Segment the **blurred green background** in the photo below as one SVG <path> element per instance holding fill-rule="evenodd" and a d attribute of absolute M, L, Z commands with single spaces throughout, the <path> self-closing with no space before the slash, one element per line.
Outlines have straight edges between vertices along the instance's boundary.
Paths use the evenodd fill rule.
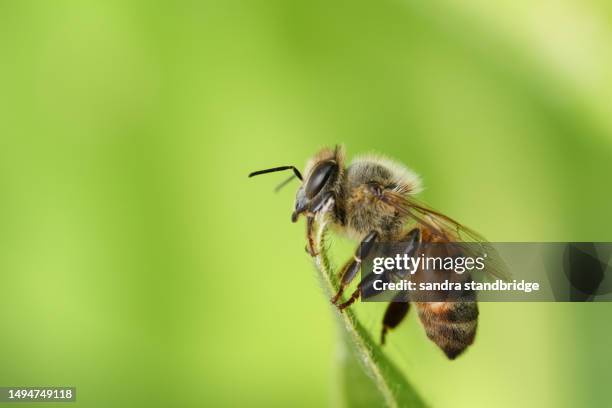
<path fill-rule="evenodd" d="M 612 3 L 598 0 L 491 2 L 482 0 L 426 2 L 404 1 L 236 1 L 210 2 L 102 1 L 0 1 L 0 347 L 0 385 L 72 385 L 78 387 L 78 406 L 317 406 L 334 404 L 337 328 L 304 246 L 304 226 L 289 223 L 296 183 L 273 195 L 272 189 L 285 175 L 246 179 L 249 171 L 278 165 L 303 163 L 322 146 L 345 143 L 349 156 L 377 150 L 406 163 L 425 178 L 423 200 L 497 241 L 612 241 L 610 174 L 612 162 Z M 427 339 L 414 314 L 390 338 L 387 351 L 431 406 L 569 406 L 609 404 L 612 329 L 609 304 L 483 304 L 476 345 L 452 363 Z M 380 316 L 367 310 L 381 305 L 359 304 L 356 308 L 372 331 L 378 332 Z"/>

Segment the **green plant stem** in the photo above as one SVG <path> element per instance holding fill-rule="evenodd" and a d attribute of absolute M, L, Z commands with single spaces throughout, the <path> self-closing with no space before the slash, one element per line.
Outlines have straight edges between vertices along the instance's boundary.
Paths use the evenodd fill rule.
<path fill-rule="evenodd" d="M 336 309 L 338 320 L 345 333 L 344 337 L 348 347 L 352 347 L 355 355 L 368 376 L 375 384 L 386 405 L 390 407 L 423 407 L 425 404 L 414 388 L 405 378 L 401 372 L 386 356 L 379 345 L 374 342 L 370 334 L 363 326 L 351 308 L 348 308 L 341 312 Z M 324 218 L 315 220 L 315 242 L 317 246 L 316 250 L 318 254 L 315 258 L 315 265 L 320 273 L 323 285 L 330 296 L 336 292 L 339 286 L 339 278 L 333 269 L 326 244 L 327 228 L 327 223 Z M 356 366 L 348 364 L 348 368 Z"/>

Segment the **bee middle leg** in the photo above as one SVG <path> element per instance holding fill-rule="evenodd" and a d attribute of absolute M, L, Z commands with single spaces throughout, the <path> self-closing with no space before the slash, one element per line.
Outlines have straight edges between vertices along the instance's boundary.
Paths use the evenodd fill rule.
<path fill-rule="evenodd" d="M 413 228 L 407 235 L 405 239 L 407 244 L 404 250 L 404 253 L 410 256 L 415 252 L 420 242 L 420 230 L 417 228 Z M 353 304 L 361 295 L 362 291 L 367 290 L 366 288 L 372 283 L 368 279 L 375 275 L 370 274 L 363 280 L 347 301 L 337 306 L 341 310 L 346 308 Z M 391 278 L 388 273 L 386 275 L 387 279 Z M 335 304 L 334 300 L 338 300 L 335 298 L 331 300 Z M 340 294 L 343 288 L 341 287 Z"/>
<path fill-rule="evenodd" d="M 332 297 L 331 301 L 333 304 L 337 304 L 345 289 L 355 277 L 360 268 L 363 257 L 367 256 L 378 236 L 377 231 L 371 231 L 361 242 L 355 253 L 354 257 L 344 266 L 340 282 L 340 286 L 336 294 Z M 340 310 L 345 307 L 339 306 Z"/>
<path fill-rule="evenodd" d="M 379 278 L 384 281 L 388 282 L 390 278 L 390 273 L 387 271 L 381 275 L 371 274 L 367 275 L 359 284 L 355 290 L 347 301 L 337 306 L 341 311 L 354 303 L 362 294 L 367 293 L 372 286 L 374 280 L 378 280 Z"/>

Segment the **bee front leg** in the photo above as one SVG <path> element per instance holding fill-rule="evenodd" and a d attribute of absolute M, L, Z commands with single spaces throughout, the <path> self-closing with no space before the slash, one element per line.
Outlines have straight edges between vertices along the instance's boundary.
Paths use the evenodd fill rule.
<path fill-rule="evenodd" d="M 306 252 L 313 257 L 319 256 L 319 252 L 314 248 L 316 247 L 315 240 L 315 230 L 314 228 L 315 220 L 313 216 L 307 216 L 306 230 L 307 240 Z"/>
<path fill-rule="evenodd" d="M 360 245 L 357 249 L 353 258 L 344 266 L 340 282 L 340 286 L 337 293 L 332 297 L 331 302 L 335 305 L 342 295 L 345 289 L 355 277 L 361 266 L 362 258 L 368 255 L 378 235 L 377 231 L 372 231 L 363 239 Z M 348 306 L 348 305 L 343 304 L 338 307 L 342 309 Z M 356 298 L 351 301 L 349 299 L 349 305 L 353 303 L 356 299 Z M 356 292 L 360 292 L 358 288 Z M 351 298 L 352 299 L 355 294 L 355 292 Z"/>
<path fill-rule="evenodd" d="M 334 198 L 333 193 L 327 192 L 316 198 L 310 205 L 310 210 L 307 216 L 306 231 L 307 241 L 306 252 L 315 257 L 319 255 L 319 252 L 316 248 L 315 225 L 316 219 L 319 219 L 327 213 L 334 204 Z"/>

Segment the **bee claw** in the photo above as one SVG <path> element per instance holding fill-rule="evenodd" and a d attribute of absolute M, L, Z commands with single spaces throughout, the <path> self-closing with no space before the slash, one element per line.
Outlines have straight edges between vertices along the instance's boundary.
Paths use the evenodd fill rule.
<path fill-rule="evenodd" d="M 344 309 L 350 306 L 359 298 L 360 294 L 360 289 L 357 289 L 351 296 L 347 301 L 337 306 L 340 310 Z"/>
<path fill-rule="evenodd" d="M 338 305 L 337 302 L 337 300 L 332 299 L 332 303 L 336 308 L 338 311 L 339 312 L 341 313 L 345 310 L 343 309 L 345 308 L 341 307 L 343 305 Z"/>

